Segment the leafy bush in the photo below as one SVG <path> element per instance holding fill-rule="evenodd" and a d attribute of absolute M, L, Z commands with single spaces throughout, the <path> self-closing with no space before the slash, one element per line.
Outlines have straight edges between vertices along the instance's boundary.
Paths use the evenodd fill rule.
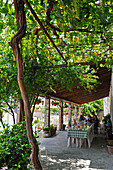
<path fill-rule="evenodd" d="M 8 169 L 13 170 L 17 170 L 21 169 L 22 170 L 26 170 L 29 162 L 30 161 L 28 157 L 30 157 L 31 151 L 31 145 L 30 145 L 27 137 L 27 133 L 25 123 L 25 121 L 18 123 L 12 126 L 12 127 L 11 131 L 10 128 L 8 124 L 5 125 L 5 129 L 1 131 L 0 132 L 0 168 L 4 166 L 5 163 L 8 168 Z"/>
<path fill-rule="evenodd" d="M 34 120 L 34 123 L 39 123 L 39 120 Z"/>

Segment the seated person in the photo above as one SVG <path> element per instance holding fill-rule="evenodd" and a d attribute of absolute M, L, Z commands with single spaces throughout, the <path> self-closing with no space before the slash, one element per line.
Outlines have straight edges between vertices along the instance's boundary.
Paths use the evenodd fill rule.
<path fill-rule="evenodd" d="M 82 115 L 81 114 L 79 120 L 81 121 L 85 120 L 84 116 Z"/>
<path fill-rule="evenodd" d="M 95 114 L 94 112 L 91 112 L 92 117 L 92 121 L 94 121 L 95 117 L 94 118 Z"/>
<path fill-rule="evenodd" d="M 87 112 L 86 116 L 87 115 L 85 119 L 86 119 L 86 122 L 89 118 L 89 114 Z"/>
<path fill-rule="evenodd" d="M 87 113 L 86 121 L 87 119 L 87 123 L 88 122 L 92 123 L 92 118 L 89 113 L 88 115 Z"/>
<path fill-rule="evenodd" d="M 98 132 L 99 120 L 95 114 L 94 116 L 93 122 L 94 124 L 94 133 L 97 133 Z"/>

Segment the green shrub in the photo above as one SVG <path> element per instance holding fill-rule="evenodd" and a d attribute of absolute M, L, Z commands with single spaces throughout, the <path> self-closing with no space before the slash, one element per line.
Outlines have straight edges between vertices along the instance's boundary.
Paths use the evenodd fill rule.
<path fill-rule="evenodd" d="M 39 120 L 34 120 L 34 123 L 39 123 Z"/>
<path fill-rule="evenodd" d="M 81 111 L 84 116 L 86 116 L 87 112 L 89 114 L 92 112 L 96 113 L 101 110 L 103 109 L 103 99 L 101 99 L 87 103 L 81 105 Z"/>
<path fill-rule="evenodd" d="M 13 124 L 11 131 L 9 125 L 5 125 L 5 129 L 1 131 L 0 132 L 0 168 L 4 166 L 4 162 L 8 168 L 8 169 L 13 170 L 17 170 L 21 169 L 22 170 L 26 170 L 27 168 L 27 166 L 30 161 L 28 157 L 30 157 L 31 151 L 31 145 L 29 143 L 27 136 L 26 128 L 25 123 L 25 121 L 21 122 L 14 125 Z"/>

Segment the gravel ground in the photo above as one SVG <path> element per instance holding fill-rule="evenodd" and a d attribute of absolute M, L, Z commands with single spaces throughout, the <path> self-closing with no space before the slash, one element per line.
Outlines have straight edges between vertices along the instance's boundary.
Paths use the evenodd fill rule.
<path fill-rule="evenodd" d="M 47 149 L 47 158 L 45 152 L 42 152 L 41 157 L 41 163 L 43 170 L 113 170 L 113 155 L 108 154 L 108 150 L 106 144 L 106 139 L 105 135 L 101 134 L 95 135 L 95 136 L 92 143 L 91 148 L 84 148 L 82 145 L 82 148 L 76 148 L 75 144 L 72 145 L 72 147 L 67 147 L 67 139 L 66 134 L 67 136 L 67 131 L 58 131 L 56 136 L 49 138 L 41 138 L 40 143 L 41 141 L 41 145 L 46 147 Z"/>

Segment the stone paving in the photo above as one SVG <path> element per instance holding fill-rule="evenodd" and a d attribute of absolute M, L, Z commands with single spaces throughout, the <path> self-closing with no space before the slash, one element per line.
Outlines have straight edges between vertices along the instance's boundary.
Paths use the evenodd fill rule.
<path fill-rule="evenodd" d="M 40 143 L 41 141 L 41 145 L 46 147 L 47 149 L 47 158 L 45 152 L 42 153 L 41 158 L 41 162 L 43 169 L 44 170 L 113 170 L 113 155 L 110 155 L 108 152 L 106 144 L 106 139 L 105 135 L 101 134 L 95 135 L 95 136 L 92 143 L 91 148 L 83 148 L 85 147 L 80 148 L 76 148 L 74 143 L 72 146 L 73 147 L 67 147 L 67 131 L 57 131 L 57 135 L 53 137 L 47 138 L 41 138 Z"/>

